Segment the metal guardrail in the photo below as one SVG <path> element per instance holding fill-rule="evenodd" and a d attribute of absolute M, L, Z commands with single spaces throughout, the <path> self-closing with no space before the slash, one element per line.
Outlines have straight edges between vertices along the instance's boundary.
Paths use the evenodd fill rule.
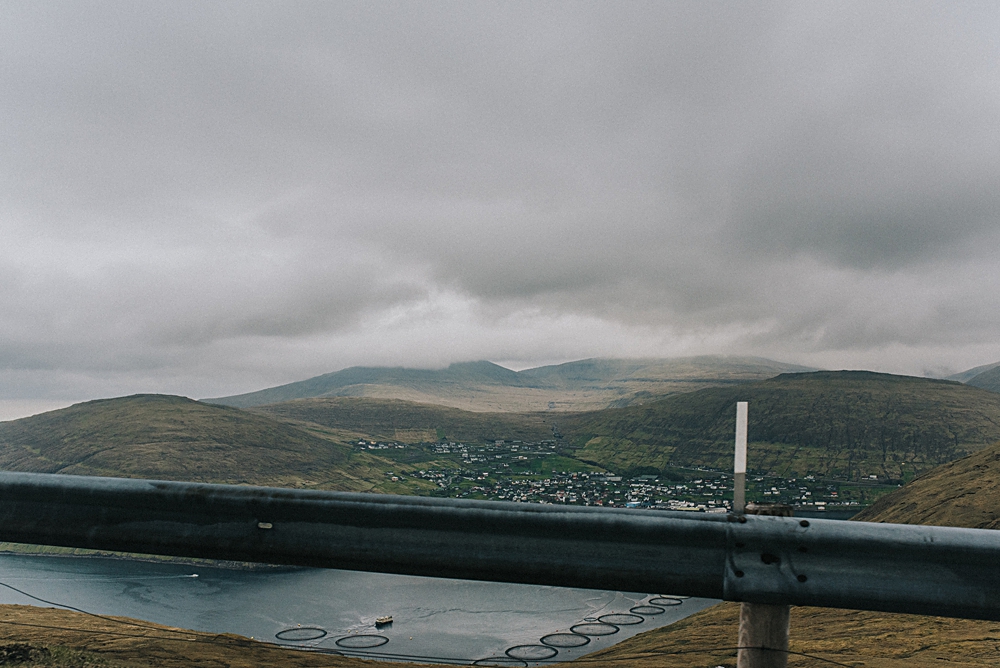
<path fill-rule="evenodd" d="M 507 503 L 44 474 L 0 473 L 0 540 L 95 549 L 371 571 L 439 577 L 675 594 L 759 603 L 805 605 L 1000 620 L 1000 531 L 741 515 L 695 515 L 689 513 Z"/>

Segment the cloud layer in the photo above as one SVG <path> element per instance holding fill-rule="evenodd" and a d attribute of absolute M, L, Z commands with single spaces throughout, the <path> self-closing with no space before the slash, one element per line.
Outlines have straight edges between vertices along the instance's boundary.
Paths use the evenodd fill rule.
<path fill-rule="evenodd" d="M 756 354 L 824 366 L 938 374 L 1000 359 L 1000 85 L 1000 11 L 995 4 L 710 2 L 154 3 L 8 2 L 0 10 L 0 337 L 0 399 L 74 399 L 145 390 L 204 396 L 249 390 L 355 364 L 435 365 L 480 357 L 521 366 L 595 355 Z"/>

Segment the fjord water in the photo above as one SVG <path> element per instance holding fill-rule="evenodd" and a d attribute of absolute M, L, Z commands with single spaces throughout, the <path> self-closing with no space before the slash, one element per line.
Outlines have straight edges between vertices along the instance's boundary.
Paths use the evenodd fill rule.
<path fill-rule="evenodd" d="M 570 627 L 645 604 L 658 593 L 629 593 L 440 579 L 322 569 L 284 569 L 244 570 L 111 559 L 0 555 L 0 582 L 43 599 L 98 614 L 125 616 L 173 626 L 211 632 L 230 632 L 278 643 L 277 633 L 300 626 L 321 628 L 326 634 L 317 640 L 284 642 L 297 646 L 342 651 L 345 636 L 381 635 L 389 642 L 363 651 L 367 655 L 444 658 L 467 662 L 488 657 L 502 657 L 512 646 L 539 645 L 543 635 L 569 631 Z M 663 614 L 634 616 L 611 635 L 593 635 L 584 647 L 558 650 L 558 659 L 567 659 L 608 646 L 632 635 L 681 619 L 716 602 L 708 599 L 685 599 L 681 604 L 663 606 Z M 5 587 L 0 587 L 0 603 L 46 605 Z M 375 630 L 375 617 L 393 615 L 393 625 Z M 300 635 L 320 635 L 318 630 Z"/>

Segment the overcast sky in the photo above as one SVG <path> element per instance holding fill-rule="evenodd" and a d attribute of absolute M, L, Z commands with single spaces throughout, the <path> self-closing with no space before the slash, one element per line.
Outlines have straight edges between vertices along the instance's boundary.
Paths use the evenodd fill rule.
<path fill-rule="evenodd" d="M 436 366 L 482 358 L 517 368 L 594 356 L 672 356 L 711 353 L 760 355 L 827 368 L 863 368 L 920 375 L 952 372 L 1000 360 L 1000 7 L 996 2 L 485 2 L 50 2 L 5 0 L 0 15 L 0 419 L 76 400 L 146 391 L 201 397 L 249 391 L 355 365 Z"/>

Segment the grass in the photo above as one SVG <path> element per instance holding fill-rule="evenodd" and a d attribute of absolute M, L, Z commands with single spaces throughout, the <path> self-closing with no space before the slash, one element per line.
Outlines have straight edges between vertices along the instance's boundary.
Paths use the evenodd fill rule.
<path fill-rule="evenodd" d="M 333 428 L 363 434 L 369 439 L 410 443 L 437 441 L 485 442 L 498 439 L 536 441 L 552 437 L 554 415 L 545 413 L 498 413 L 469 411 L 437 405 L 424 404 L 401 400 L 348 397 L 304 399 L 253 408 L 253 412 L 304 426 Z"/>
<path fill-rule="evenodd" d="M 87 668 L 128 668 L 139 665 L 131 662 L 125 663 L 108 659 L 96 654 L 73 649 L 56 645 L 36 645 L 19 642 L 0 644 L 0 665 L 17 665 L 25 668 L 46 667 Z"/>
<path fill-rule="evenodd" d="M 868 521 L 996 529 L 1000 528 L 1000 442 L 979 452 L 943 465 L 915 479 L 911 483 L 884 497 L 858 515 L 857 519 Z"/>
<path fill-rule="evenodd" d="M 159 668 L 189 668 L 193 666 L 239 668 L 372 668 L 386 664 L 339 656 L 292 650 L 232 634 L 216 634 L 192 631 L 119 617 L 98 617 L 65 610 L 17 605 L 1 605 L 0 610 L 0 647 L 15 645 L 19 655 L 27 655 L 28 662 L 6 664 L 33 668 L 37 666 L 62 666 L 77 668 L 132 668 L 155 666 Z"/>
<path fill-rule="evenodd" d="M 425 455 L 415 459 L 406 451 L 358 451 L 357 440 L 443 440 L 479 443 L 496 439 L 532 441 L 546 440 L 561 432 L 560 461 L 545 465 L 557 470 L 665 471 L 686 467 L 731 468 L 734 402 L 750 401 L 750 468 L 774 476 L 858 479 L 874 474 L 883 482 L 900 482 L 1000 440 L 1000 394 L 956 383 L 861 372 L 822 372 L 785 375 L 766 381 L 697 391 L 637 406 L 586 413 L 483 413 L 395 400 L 352 398 L 308 399 L 261 407 L 252 412 L 159 395 L 142 395 L 90 402 L 0 425 L 0 467 L 11 470 L 154 478 L 356 491 L 427 492 L 421 485 L 390 485 L 385 478 L 385 471 L 410 472 L 435 465 Z"/>
<path fill-rule="evenodd" d="M 554 472 L 565 472 L 569 473 L 592 472 L 602 470 L 597 467 L 584 463 L 577 459 L 567 457 L 558 455 L 553 455 L 542 458 L 531 460 L 529 468 L 532 472 L 540 474 L 548 474 Z"/>
<path fill-rule="evenodd" d="M 712 388 L 675 396 L 643 405 L 568 416 L 561 420 L 558 427 L 577 448 L 577 457 L 616 471 L 648 465 L 659 469 L 688 466 L 731 468 L 736 401 L 749 401 L 750 467 L 762 473 L 792 477 L 809 475 L 854 479 L 875 475 L 884 480 L 899 481 L 980 449 L 1000 439 L 1000 394 L 952 382 L 865 372 L 818 372 L 782 375 L 766 381 L 722 388 Z"/>
<path fill-rule="evenodd" d="M 138 395 L 129 397 L 89 402 L 15 421 L 0 423 L 0 467 L 7 470 L 225 483 L 367 491 L 380 484 L 385 461 L 373 456 L 355 451 L 329 434 L 319 434 L 279 420 L 232 408 L 203 404 L 186 398 L 158 395 Z"/>
<path fill-rule="evenodd" d="M 942 666 L 975 667 L 996 665 L 1000 623 L 946 618 L 809 607 L 792 607 L 788 664 L 792 668 L 843 665 L 860 668 L 938 668 Z M 739 604 L 723 603 L 668 626 L 635 636 L 611 647 L 561 666 L 623 668 L 693 668 L 735 667 L 739 610 Z"/>

